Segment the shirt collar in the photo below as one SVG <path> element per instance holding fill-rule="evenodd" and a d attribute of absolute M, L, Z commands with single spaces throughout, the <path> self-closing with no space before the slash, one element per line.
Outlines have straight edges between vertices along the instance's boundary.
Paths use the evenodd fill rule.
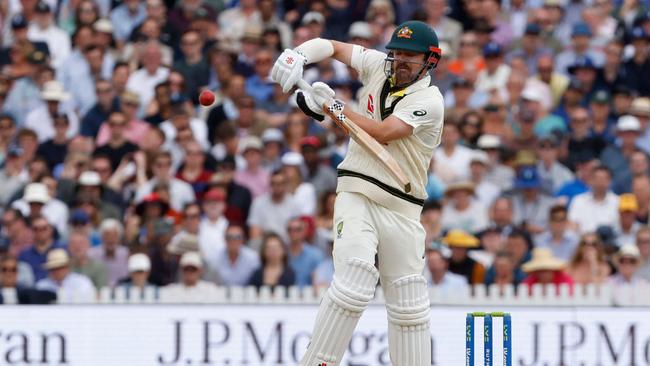
<path fill-rule="evenodd" d="M 390 93 L 390 97 L 398 97 L 410 94 L 421 89 L 425 89 L 430 85 L 431 79 L 430 74 L 427 73 L 425 77 L 419 80 L 405 88 L 395 92 Z"/>

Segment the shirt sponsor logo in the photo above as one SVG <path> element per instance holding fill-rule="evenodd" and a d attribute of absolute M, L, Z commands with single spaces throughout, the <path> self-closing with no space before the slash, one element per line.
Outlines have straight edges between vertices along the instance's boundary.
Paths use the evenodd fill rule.
<path fill-rule="evenodd" d="M 413 115 L 419 117 L 426 115 L 427 112 L 424 110 L 415 110 L 414 112 L 413 110 Z"/>
<path fill-rule="evenodd" d="M 370 94 L 368 95 L 367 106 L 367 111 L 372 114 L 374 113 L 374 99 L 372 95 Z"/>

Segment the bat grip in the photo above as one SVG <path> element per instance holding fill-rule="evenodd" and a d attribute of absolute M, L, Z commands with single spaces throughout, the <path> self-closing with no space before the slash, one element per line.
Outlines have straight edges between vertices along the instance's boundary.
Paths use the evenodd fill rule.
<path fill-rule="evenodd" d="M 304 80 L 302 78 L 297 81 L 297 85 L 299 88 L 311 93 L 313 89 L 310 84 L 309 84 Z"/>

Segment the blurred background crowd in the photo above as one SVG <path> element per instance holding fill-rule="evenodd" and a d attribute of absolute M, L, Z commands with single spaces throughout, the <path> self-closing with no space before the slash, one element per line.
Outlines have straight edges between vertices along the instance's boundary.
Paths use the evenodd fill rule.
<path fill-rule="evenodd" d="M 319 36 L 383 50 L 396 24 L 412 18 L 425 22 L 437 31 L 443 56 L 431 79 L 445 97 L 445 122 L 442 140 L 430 164 L 427 189 L 429 196 L 420 218 L 426 230 L 426 275 L 431 284 L 451 292 L 469 284 L 569 283 L 634 283 L 650 280 L 650 163 L 650 3 L 642 0 L 392 0 L 7 0 L 1 2 L 0 125 L 1 287 L 16 288 L 21 302 L 45 302 L 61 287 L 77 298 L 93 298 L 97 289 L 107 286 L 167 286 L 192 294 L 218 286 L 328 285 L 332 275 L 331 244 L 337 165 L 345 155 L 348 137 L 329 122 L 312 121 L 297 109 L 294 98 L 269 81 L 269 72 L 280 51 Z M 306 81 L 326 81 L 348 105 L 364 109 L 368 102 L 355 97 L 360 85 L 356 71 L 328 59 L 305 69 Z M 209 108 L 198 106 L 198 94 L 206 88 L 215 92 L 218 100 Z"/>

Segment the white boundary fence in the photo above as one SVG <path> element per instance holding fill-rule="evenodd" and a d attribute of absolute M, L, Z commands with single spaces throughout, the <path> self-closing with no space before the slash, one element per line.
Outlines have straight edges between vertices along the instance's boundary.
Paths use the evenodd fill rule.
<path fill-rule="evenodd" d="M 575 285 L 572 292 L 568 286 L 536 285 L 529 289 L 526 285 L 504 287 L 477 285 L 472 287 L 460 288 L 454 291 L 442 291 L 435 287 L 429 288 L 432 306 L 447 305 L 490 306 L 650 306 L 650 284 L 632 286 L 588 285 Z M 184 303 L 217 304 L 317 304 L 326 288 L 300 287 L 271 287 L 263 287 L 258 290 L 253 287 L 217 287 L 212 291 L 207 291 L 195 296 L 189 297 L 185 294 L 169 288 L 148 287 L 143 290 L 134 288 L 119 287 L 115 288 L 103 288 L 99 291 L 96 303 L 103 304 L 180 304 Z M 16 295 L 12 289 L 3 289 L 2 293 L 6 304 L 16 304 Z M 374 303 L 383 303 L 384 299 L 382 289 L 377 287 Z M 59 298 L 68 298 L 61 292 Z M 74 300 L 69 303 L 82 303 Z"/>

